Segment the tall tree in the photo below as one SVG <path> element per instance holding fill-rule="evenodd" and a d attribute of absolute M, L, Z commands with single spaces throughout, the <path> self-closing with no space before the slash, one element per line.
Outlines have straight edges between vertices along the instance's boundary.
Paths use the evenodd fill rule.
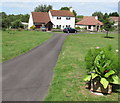
<path fill-rule="evenodd" d="M 108 16 L 118 17 L 119 17 L 119 16 L 118 12 L 113 12 L 108 14 L 110 15 Z"/>
<path fill-rule="evenodd" d="M 14 20 L 16 21 L 12 22 L 12 24 L 11 28 L 18 29 L 19 28 L 23 28 L 23 25 L 22 25 L 20 20 Z"/>
<path fill-rule="evenodd" d="M 98 16 L 98 20 L 102 22 L 103 20 L 103 16 L 105 15 L 101 12 L 95 12 L 91 15 L 94 16 Z"/>
<path fill-rule="evenodd" d="M 49 12 L 47 11 L 52 10 L 52 5 L 47 5 L 49 6 L 45 5 L 37 5 L 39 6 L 35 7 L 34 12 Z"/>
<path fill-rule="evenodd" d="M 108 33 L 110 32 L 108 31 L 113 31 L 114 29 L 114 25 L 113 27 L 114 23 L 114 22 L 109 19 L 111 18 L 106 18 L 103 23 L 104 24 L 103 28 L 106 32 L 106 37 L 109 37 Z"/>
<path fill-rule="evenodd" d="M 70 10 L 70 8 L 68 7 L 61 7 L 60 11 L 61 10 Z"/>

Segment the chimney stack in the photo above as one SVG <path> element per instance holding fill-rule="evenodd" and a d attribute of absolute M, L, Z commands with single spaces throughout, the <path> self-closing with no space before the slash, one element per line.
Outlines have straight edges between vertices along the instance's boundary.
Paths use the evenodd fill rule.
<path fill-rule="evenodd" d="M 70 11 L 73 12 L 73 8 L 71 7 L 70 6 Z"/>

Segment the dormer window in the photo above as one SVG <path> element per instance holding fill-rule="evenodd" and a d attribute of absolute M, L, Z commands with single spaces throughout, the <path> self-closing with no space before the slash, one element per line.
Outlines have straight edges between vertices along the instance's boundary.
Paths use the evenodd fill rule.
<path fill-rule="evenodd" d="M 70 17 L 66 17 L 66 20 L 70 20 Z"/>
<path fill-rule="evenodd" d="M 58 20 L 62 19 L 60 18 L 62 17 L 57 17 Z"/>

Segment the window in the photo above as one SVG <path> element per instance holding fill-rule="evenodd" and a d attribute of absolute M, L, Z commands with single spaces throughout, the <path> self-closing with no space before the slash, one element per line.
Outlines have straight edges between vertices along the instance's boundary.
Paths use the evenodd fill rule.
<path fill-rule="evenodd" d="M 58 27 L 60 30 L 61 26 L 62 25 L 57 25 L 57 29 Z"/>
<path fill-rule="evenodd" d="M 70 27 L 70 25 L 66 25 L 66 27 Z"/>
<path fill-rule="evenodd" d="M 88 29 L 91 29 L 91 25 L 90 26 L 89 24 Z"/>
<path fill-rule="evenodd" d="M 62 17 L 57 17 L 58 20 L 62 19 L 60 18 Z"/>
<path fill-rule="evenodd" d="M 70 20 L 70 17 L 66 17 L 66 20 Z"/>

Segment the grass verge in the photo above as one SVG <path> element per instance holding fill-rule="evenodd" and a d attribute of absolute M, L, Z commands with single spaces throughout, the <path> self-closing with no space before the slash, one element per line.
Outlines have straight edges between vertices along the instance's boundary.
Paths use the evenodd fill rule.
<path fill-rule="evenodd" d="M 2 44 L 3 42 L 2 47 L 2 61 L 0 61 L 0 62 L 8 60 L 13 58 L 17 56 L 27 52 L 28 51 L 44 42 L 49 39 L 52 35 L 53 34 L 45 32 L 37 31 L 2 31 Z"/>
<path fill-rule="evenodd" d="M 89 93 L 91 92 L 87 89 L 85 89 L 85 83 L 83 80 L 85 73 L 86 75 L 85 63 L 84 59 L 87 52 L 90 48 L 94 48 L 98 46 L 101 47 L 106 47 L 110 45 L 112 46 L 115 53 L 116 53 L 115 50 L 118 49 L 118 34 L 110 34 L 111 37 L 115 37 L 113 38 L 104 38 L 105 34 L 80 34 L 76 35 L 68 35 L 66 39 L 63 47 L 61 52 L 56 66 L 54 70 L 54 74 L 52 82 L 50 87 L 49 90 L 48 96 L 45 99 L 45 101 L 118 101 L 118 93 L 119 91 L 114 92 L 110 95 L 104 96 L 99 96 Z"/>

